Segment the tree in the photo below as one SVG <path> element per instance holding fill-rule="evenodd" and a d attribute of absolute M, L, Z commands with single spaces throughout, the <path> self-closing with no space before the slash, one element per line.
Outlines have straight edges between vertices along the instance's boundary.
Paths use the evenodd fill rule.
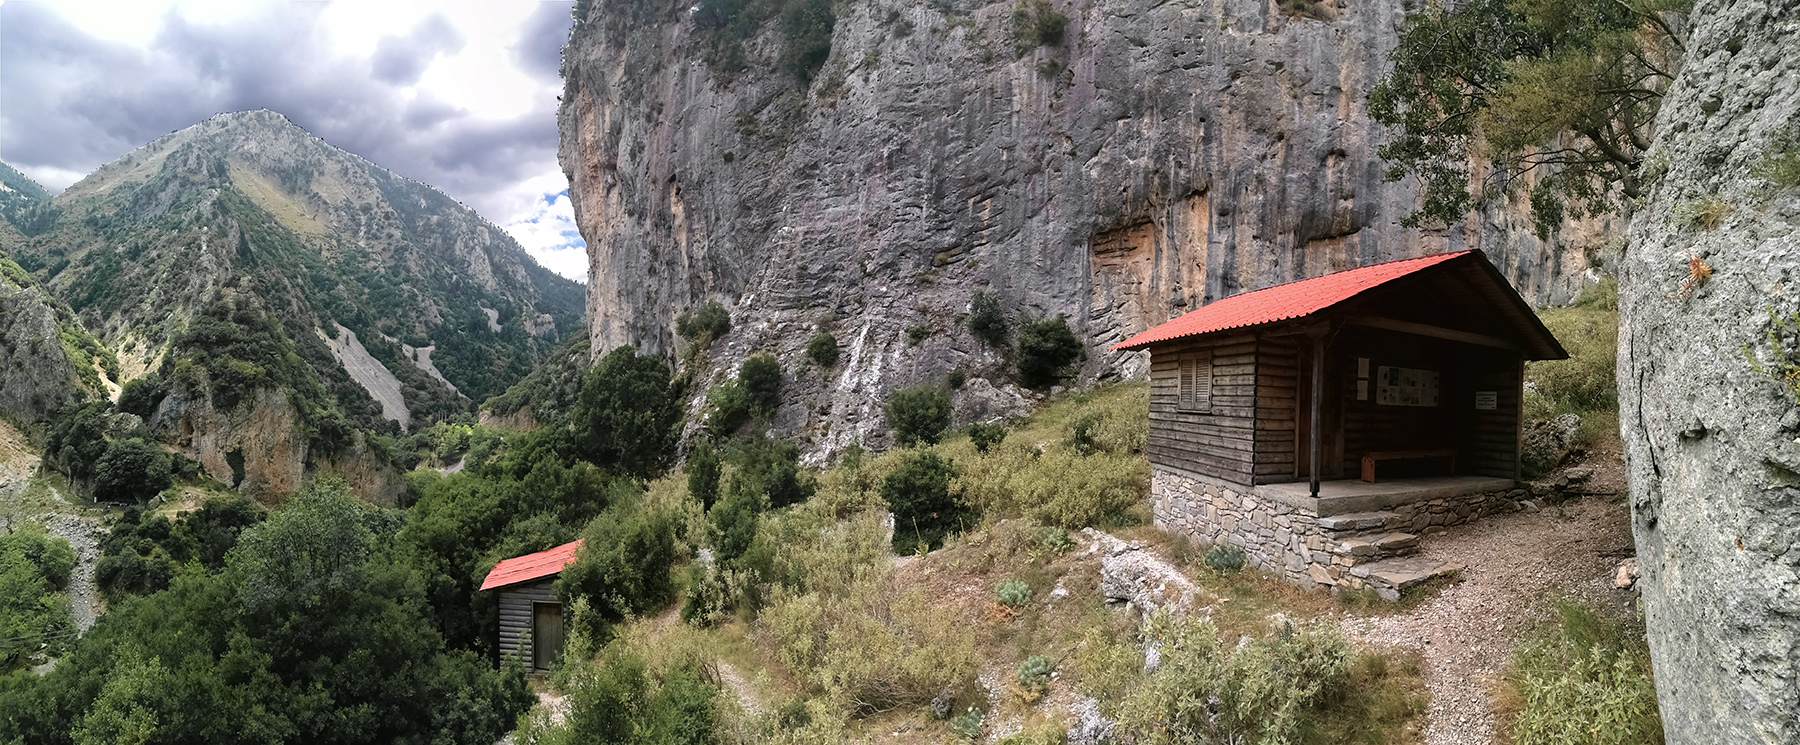
<path fill-rule="evenodd" d="M 659 357 L 638 354 L 632 346 L 620 346 L 586 372 L 575 420 L 580 433 L 580 447 L 591 460 L 603 466 L 615 466 L 638 477 L 654 476 L 672 457 L 681 412 L 678 387 L 671 379 L 669 366 Z"/>
<path fill-rule="evenodd" d="M 993 348 L 1005 347 L 1008 330 L 1008 323 L 997 296 L 992 291 L 978 290 L 972 294 L 969 307 L 968 326 L 972 334 L 979 340 Z"/>
<path fill-rule="evenodd" d="M 1679 65 L 1683 40 L 1679 33 L 1692 0 L 1469 0 L 1432 6 L 1408 16 L 1391 57 L 1395 68 L 1370 90 L 1369 109 L 1372 118 L 1398 130 L 1395 139 L 1378 150 L 1389 165 L 1384 177 L 1389 182 L 1416 175 L 1424 186 L 1423 206 L 1402 221 L 1409 226 L 1448 224 L 1461 219 L 1478 204 L 1512 189 L 1528 189 L 1539 236 L 1546 237 L 1565 217 L 1608 212 L 1642 193 L 1643 159 L 1651 141 L 1656 111 Z M 1469 191 L 1471 160 L 1490 163 L 1476 193 Z"/>
<path fill-rule="evenodd" d="M 700 502 L 703 510 L 710 509 L 717 500 L 721 473 L 721 459 L 716 449 L 706 442 L 699 442 L 690 453 L 686 467 L 689 494 Z"/>
<path fill-rule="evenodd" d="M 677 317 L 677 333 L 688 341 L 703 345 L 712 340 L 720 338 L 730 331 L 731 325 L 728 311 L 717 300 L 710 300 L 699 308 L 682 313 Z"/>
<path fill-rule="evenodd" d="M 111 442 L 93 468 L 94 496 L 98 501 L 143 503 L 169 487 L 171 483 L 171 461 L 167 453 L 150 443 L 138 438 L 129 438 Z"/>
<path fill-rule="evenodd" d="M 952 412 L 950 396 L 946 388 L 930 383 L 922 383 L 893 392 L 883 408 L 889 425 L 894 431 L 896 442 L 902 446 L 911 446 L 918 443 L 935 444 L 950 424 Z"/>
<path fill-rule="evenodd" d="M 893 513 L 895 521 L 893 548 L 899 554 L 911 553 L 922 547 L 936 548 L 957 522 L 959 510 L 949 491 L 950 482 L 956 476 L 953 463 L 927 448 L 906 453 L 899 465 L 882 481 L 881 494 Z"/>
<path fill-rule="evenodd" d="M 1022 385 L 1031 388 L 1047 387 L 1066 375 L 1069 366 L 1079 359 L 1084 350 L 1080 342 L 1071 331 L 1062 315 L 1026 323 L 1020 332 L 1018 366 Z"/>
<path fill-rule="evenodd" d="M 826 331 L 821 331 L 813 336 L 807 345 L 806 354 L 811 361 L 823 368 L 833 367 L 839 359 L 839 346 L 838 341 L 834 335 Z"/>
<path fill-rule="evenodd" d="M 743 388 L 747 403 L 754 412 L 761 416 L 770 416 L 779 408 L 782 383 L 782 370 L 780 362 L 771 352 L 761 352 L 747 358 L 739 370 L 738 379 L 739 385 Z"/>
<path fill-rule="evenodd" d="M 582 533 L 584 542 L 573 561 L 563 569 L 555 586 L 566 604 L 572 605 L 577 598 L 587 598 L 589 607 L 611 621 L 660 608 L 673 597 L 673 584 L 669 569 L 675 560 L 675 540 L 672 519 L 657 510 L 627 507 L 618 507 L 596 516 Z"/>

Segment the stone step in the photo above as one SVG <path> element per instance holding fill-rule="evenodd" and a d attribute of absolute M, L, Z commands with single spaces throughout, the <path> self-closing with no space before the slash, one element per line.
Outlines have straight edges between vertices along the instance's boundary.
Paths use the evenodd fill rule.
<path fill-rule="evenodd" d="M 1320 517 L 1317 521 L 1319 528 L 1325 531 L 1340 533 L 1352 533 L 1360 531 L 1379 530 L 1388 524 L 1389 520 L 1396 519 L 1400 516 L 1392 511 L 1373 511 Z"/>
<path fill-rule="evenodd" d="M 1361 579 L 1374 588 L 1382 598 L 1392 601 L 1398 600 L 1402 592 L 1437 577 L 1450 575 L 1464 569 L 1461 565 L 1421 555 L 1385 559 L 1355 566 L 1348 570 L 1351 575 Z"/>
<path fill-rule="evenodd" d="M 1419 537 L 1413 534 L 1400 532 L 1389 532 L 1343 539 L 1338 541 L 1335 553 L 1350 557 L 1354 564 L 1360 564 L 1379 559 L 1406 555 L 1416 552 L 1419 542 Z"/>

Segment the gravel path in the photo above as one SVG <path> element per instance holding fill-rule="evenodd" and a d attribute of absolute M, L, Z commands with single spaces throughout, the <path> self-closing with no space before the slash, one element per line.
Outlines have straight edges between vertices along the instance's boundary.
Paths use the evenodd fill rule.
<path fill-rule="evenodd" d="M 99 518 L 69 514 L 47 514 L 39 517 L 49 534 L 68 540 L 76 555 L 76 565 L 70 577 L 68 592 L 72 617 L 78 629 L 84 633 L 94 625 L 101 611 L 101 604 L 95 583 L 95 570 L 100 557 L 99 539 L 107 533 Z"/>
<path fill-rule="evenodd" d="M 1426 664 L 1425 677 L 1431 695 L 1426 732 L 1426 745 L 1490 745 L 1496 738 L 1491 692 L 1521 636 L 1550 615 L 1550 600 L 1559 595 L 1573 596 L 1598 605 L 1631 607 L 1636 595 L 1612 587 L 1615 565 L 1634 552 L 1627 506 L 1607 497 L 1590 497 L 1555 508 L 1493 516 L 1422 539 L 1422 554 L 1464 565 L 1463 581 L 1445 588 L 1440 594 L 1404 615 L 1373 618 L 1346 617 L 1341 624 L 1350 637 L 1376 645 L 1421 649 Z"/>

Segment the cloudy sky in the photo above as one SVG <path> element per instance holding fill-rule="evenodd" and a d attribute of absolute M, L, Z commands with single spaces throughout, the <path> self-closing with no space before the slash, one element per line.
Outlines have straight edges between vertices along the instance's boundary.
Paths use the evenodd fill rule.
<path fill-rule="evenodd" d="M 341 2 L 159 2 L 143 0 L 0 3 L 0 157 L 56 193 L 95 169 L 158 137 L 226 111 L 273 109 L 332 144 L 408 177 L 436 186 L 513 234 L 546 267 L 572 278 L 585 280 L 586 257 L 566 195 L 567 184 L 556 161 L 560 50 L 571 28 L 570 2 L 477 1 L 423 2 L 352 0 Z"/>

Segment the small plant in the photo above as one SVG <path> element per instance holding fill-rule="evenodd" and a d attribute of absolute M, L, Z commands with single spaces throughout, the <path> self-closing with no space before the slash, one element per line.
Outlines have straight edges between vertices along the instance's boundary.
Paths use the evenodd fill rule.
<path fill-rule="evenodd" d="M 1022 57 L 1037 47 L 1060 44 L 1064 38 L 1069 19 L 1054 8 L 1048 0 L 1019 0 L 1015 3 L 1011 18 L 1014 51 L 1017 56 Z"/>
<path fill-rule="evenodd" d="M 984 713 L 980 709 L 971 705 L 965 712 L 951 719 L 949 723 L 949 728 L 965 741 L 973 742 L 982 735 Z"/>
<path fill-rule="evenodd" d="M 723 337 L 731 328 L 729 313 L 718 301 L 713 300 L 705 303 L 699 308 L 684 312 L 678 316 L 676 326 L 678 335 L 691 342 L 702 343 Z"/>
<path fill-rule="evenodd" d="M 1565 600 L 1557 603 L 1558 621 L 1516 652 L 1500 691 L 1501 710 L 1514 714 L 1510 729 L 1511 741 L 1520 745 L 1546 745 L 1550 743 L 1579 743 L 1583 745 L 1623 745 L 1627 743 L 1662 743 L 1663 732 L 1647 647 L 1640 632 L 1590 609 Z"/>
<path fill-rule="evenodd" d="M 895 391 L 883 407 L 889 426 L 893 429 L 896 441 L 901 447 L 922 443 L 928 445 L 937 443 L 951 422 L 951 405 L 948 391 L 937 385 L 923 383 Z"/>
<path fill-rule="evenodd" d="M 1766 376 L 1780 383 L 1793 395 L 1800 398 L 1800 312 L 1784 317 L 1778 315 L 1774 310 L 1770 309 L 1769 329 L 1765 337 L 1772 364 L 1764 365 L 1749 344 L 1744 345 L 1743 352 L 1753 371 Z"/>
<path fill-rule="evenodd" d="M 1018 358 L 1018 366 L 1021 383 L 1029 388 L 1041 388 L 1049 386 L 1068 373 L 1068 368 L 1079 359 L 1083 352 L 1082 344 L 1069 327 L 1064 317 L 1059 315 L 1025 324 L 1021 331 Z"/>
<path fill-rule="evenodd" d="M 1021 608 L 1030 602 L 1033 594 L 1028 584 L 1021 580 L 1013 578 L 1001 582 L 995 589 L 996 600 L 1002 605 L 1015 609 Z"/>
<path fill-rule="evenodd" d="M 1055 664 L 1048 658 L 1038 655 L 1033 655 L 1020 664 L 1014 676 L 1026 703 L 1034 703 L 1047 692 Z"/>
<path fill-rule="evenodd" d="M 1680 226 L 1698 228 L 1704 230 L 1712 230 L 1717 228 L 1728 214 L 1735 209 L 1735 205 L 1714 195 L 1709 195 L 1680 205 L 1674 211 L 1672 216 L 1675 223 Z"/>
<path fill-rule="evenodd" d="M 959 368 L 951 371 L 946 375 L 946 382 L 951 390 L 960 390 L 966 382 L 967 378 L 966 372 Z"/>
<path fill-rule="evenodd" d="M 976 338 L 992 348 L 1005 347 L 1008 330 L 1008 323 L 997 296 L 992 292 L 985 290 L 978 290 L 971 296 L 967 326 Z"/>
<path fill-rule="evenodd" d="M 1800 185 L 1800 135 L 1794 127 L 1788 127 L 1779 132 L 1753 171 L 1754 175 L 1769 182 L 1778 188 L 1791 188 Z"/>
<path fill-rule="evenodd" d="M 1063 553 L 1073 548 L 1075 544 L 1067 530 L 1057 527 L 1047 527 L 1039 530 L 1036 536 L 1036 540 L 1039 546 L 1053 553 Z"/>
<path fill-rule="evenodd" d="M 714 437 L 727 437 L 733 434 L 751 419 L 751 410 L 743 386 L 733 382 L 713 387 L 707 391 L 708 411 L 705 418 L 705 427 Z"/>
<path fill-rule="evenodd" d="M 1204 554 L 1203 562 L 1208 568 L 1218 572 L 1236 572 L 1244 568 L 1246 564 L 1246 558 L 1244 552 L 1239 548 L 1226 544 L 1220 544 L 1214 546 Z"/>
<path fill-rule="evenodd" d="M 931 331 L 929 327 L 922 324 L 912 324 L 905 329 L 910 345 L 916 346 L 931 336 Z"/>
<path fill-rule="evenodd" d="M 978 452 L 985 454 L 1004 440 L 1008 432 L 1004 425 L 997 423 L 978 423 L 970 426 L 969 435 L 972 443 Z"/>
<path fill-rule="evenodd" d="M 1083 455 L 1091 455 L 1098 449 L 1098 445 L 1093 435 L 1094 430 L 1099 423 L 1099 416 L 1091 412 L 1086 412 L 1076 417 L 1071 423 L 1071 431 L 1069 436 L 1065 441 L 1065 445 Z"/>
<path fill-rule="evenodd" d="M 1690 256 L 1688 264 L 1689 268 L 1688 276 L 1682 286 L 1681 297 L 1685 299 L 1690 297 L 1695 288 L 1713 275 L 1713 268 L 1698 256 Z"/>
<path fill-rule="evenodd" d="M 839 358 L 839 344 L 835 336 L 828 332 L 822 331 L 810 338 L 806 352 L 809 360 L 823 368 L 830 368 L 836 365 Z"/>

